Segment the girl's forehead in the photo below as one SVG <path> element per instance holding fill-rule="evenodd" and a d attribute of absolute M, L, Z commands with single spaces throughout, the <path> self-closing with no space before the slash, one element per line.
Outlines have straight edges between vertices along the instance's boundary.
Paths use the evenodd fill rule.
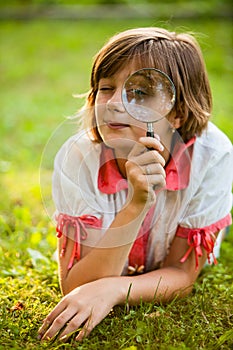
<path fill-rule="evenodd" d="M 114 70 L 108 72 L 108 74 L 103 75 L 101 78 L 123 79 L 127 79 L 130 75 L 139 70 L 143 68 L 155 68 L 150 66 L 150 67 L 145 65 L 140 62 L 136 61 L 131 61 L 126 64 L 122 64 L 124 65 L 118 67 L 118 69 L 114 71 Z"/>

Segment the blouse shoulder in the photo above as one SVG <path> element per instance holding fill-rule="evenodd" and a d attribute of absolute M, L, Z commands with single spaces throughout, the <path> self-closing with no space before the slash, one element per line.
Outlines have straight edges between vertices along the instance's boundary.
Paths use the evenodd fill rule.
<path fill-rule="evenodd" d="M 231 170 L 233 174 L 233 147 L 231 142 L 229 138 L 216 126 L 213 123 L 209 122 L 207 128 L 200 137 L 197 137 L 194 145 L 194 149 L 192 162 L 194 166 L 193 167 L 193 171 L 199 173 L 199 172 L 204 174 L 208 169 L 215 167 L 219 167 L 223 171 L 228 171 L 228 175 Z"/>
<path fill-rule="evenodd" d="M 187 207 L 185 212 L 180 219 L 179 225 L 188 228 L 202 228 L 213 224 L 226 217 L 232 209 L 232 186 L 233 164 L 233 159 L 232 144 L 226 135 L 212 123 L 209 123 L 208 127 L 201 136 L 196 138 L 192 159 L 192 166 L 189 186 L 186 193 Z"/>
<path fill-rule="evenodd" d="M 93 163 L 93 159 L 94 160 L 98 159 L 98 155 L 100 154 L 100 149 L 99 145 L 91 141 L 85 130 L 82 130 L 77 133 L 69 138 L 61 147 L 57 153 L 55 157 L 54 164 L 54 168 L 58 167 L 65 169 L 71 165 L 73 169 L 74 164 L 79 164 L 84 161 L 86 163 Z"/>
<path fill-rule="evenodd" d="M 221 131 L 218 127 L 211 122 L 209 122 L 207 128 L 202 134 L 201 136 L 196 138 L 196 143 L 199 144 L 206 149 L 208 149 L 217 156 L 218 155 L 222 155 L 226 153 L 232 153 L 232 144 L 230 140 L 225 133 Z"/>
<path fill-rule="evenodd" d="M 93 213 L 93 208 L 95 208 L 95 213 L 99 212 L 95 194 L 96 190 L 94 184 L 97 183 L 97 174 L 96 170 L 99 163 L 100 145 L 92 142 L 85 131 L 81 131 L 69 138 L 62 146 L 55 157 L 54 164 L 54 169 L 52 179 L 52 193 L 57 212 L 74 216 L 78 216 Z"/>
<path fill-rule="evenodd" d="M 57 154 L 67 154 L 68 151 L 71 150 L 76 147 L 83 153 L 82 150 L 91 148 L 93 147 L 93 143 L 88 136 L 86 131 L 84 130 L 82 130 L 68 138 L 63 144 L 60 148 Z"/>

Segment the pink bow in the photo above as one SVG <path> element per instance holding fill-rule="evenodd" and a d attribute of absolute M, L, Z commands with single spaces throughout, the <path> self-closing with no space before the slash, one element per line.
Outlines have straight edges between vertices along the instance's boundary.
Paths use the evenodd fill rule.
<path fill-rule="evenodd" d="M 193 249 L 195 250 L 196 271 L 198 267 L 198 258 L 202 256 L 203 255 L 202 251 L 201 246 L 206 250 L 207 254 L 208 261 L 210 264 L 210 254 L 213 254 L 214 264 L 217 264 L 217 261 L 213 253 L 213 250 L 215 242 L 215 238 L 214 234 L 210 231 L 202 229 L 192 229 L 188 234 L 188 244 L 190 247 L 180 261 L 181 263 L 185 262 Z"/>
<path fill-rule="evenodd" d="M 62 258 L 65 254 L 67 242 L 67 235 L 69 226 L 74 228 L 74 245 L 70 260 L 68 266 L 68 271 L 72 267 L 75 259 L 80 260 L 81 254 L 81 250 L 80 243 L 81 239 L 84 240 L 87 238 L 88 233 L 85 226 L 92 227 L 96 227 L 100 228 L 102 224 L 102 220 L 90 215 L 83 215 L 78 217 L 74 217 L 64 214 L 59 214 L 57 218 L 57 225 L 56 229 L 57 233 L 57 237 L 60 238 L 63 234 L 64 238 L 60 255 Z"/>

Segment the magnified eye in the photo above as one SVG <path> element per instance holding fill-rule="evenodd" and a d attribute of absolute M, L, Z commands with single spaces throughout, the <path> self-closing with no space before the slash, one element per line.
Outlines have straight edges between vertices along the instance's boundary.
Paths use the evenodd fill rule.
<path fill-rule="evenodd" d="M 129 102 L 133 102 L 140 103 L 140 102 L 142 103 L 146 97 L 148 95 L 146 91 L 140 88 L 133 88 L 127 91 L 127 98 Z"/>
<path fill-rule="evenodd" d="M 144 90 L 138 89 L 133 89 L 133 91 L 132 91 L 134 95 L 140 97 L 148 95 L 145 93 L 147 92 L 142 91 Z"/>

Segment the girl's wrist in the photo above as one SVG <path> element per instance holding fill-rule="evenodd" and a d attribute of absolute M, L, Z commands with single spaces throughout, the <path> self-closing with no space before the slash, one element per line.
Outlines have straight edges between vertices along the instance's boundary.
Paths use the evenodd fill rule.
<path fill-rule="evenodd" d="M 125 210 L 132 216 L 136 216 L 135 217 L 142 215 L 142 216 L 146 214 L 150 208 L 151 207 L 151 203 L 147 202 L 138 201 L 133 198 L 129 198 L 126 202 L 123 208 Z"/>
<path fill-rule="evenodd" d="M 135 220 L 140 220 L 143 222 L 148 212 L 154 204 L 155 203 L 145 203 L 141 204 L 131 202 L 127 207 L 126 210 L 127 210 L 127 214 L 128 216 L 128 212 L 131 217 L 137 219 Z"/>
<path fill-rule="evenodd" d="M 140 213 L 145 212 L 146 212 L 154 205 L 156 200 L 156 196 L 154 190 L 144 191 L 142 190 L 138 192 L 134 191 L 134 193 L 129 187 L 129 190 L 126 202 L 124 208 L 129 207 L 129 210 Z"/>
<path fill-rule="evenodd" d="M 130 295 L 131 285 L 129 282 L 128 278 L 124 276 L 119 276 L 115 277 L 107 277 L 109 283 L 113 286 L 115 294 L 115 305 L 124 305 L 127 301 L 128 296 Z"/>

